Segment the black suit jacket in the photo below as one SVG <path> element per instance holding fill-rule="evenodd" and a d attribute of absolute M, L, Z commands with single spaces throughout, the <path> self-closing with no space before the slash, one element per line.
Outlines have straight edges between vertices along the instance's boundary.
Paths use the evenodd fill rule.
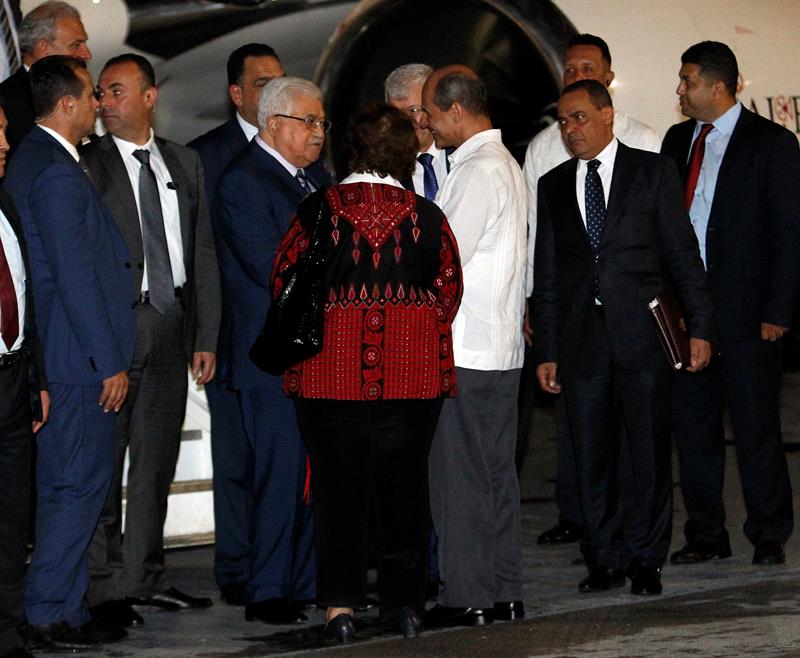
<path fill-rule="evenodd" d="M 800 152 L 796 136 L 786 129 L 743 108 L 733 131 L 719 170 L 706 236 L 706 262 L 709 286 L 720 340 L 735 341 L 760 337 L 760 324 L 764 322 L 789 327 L 800 286 Z M 685 174 L 695 121 L 691 120 L 671 126 L 662 143 L 662 152 L 675 160 L 681 173 Z"/>
<path fill-rule="evenodd" d="M 24 338 L 21 349 L 28 351 L 31 356 L 29 360 L 29 378 L 32 397 L 35 406 L 38 402 L 39 392 L 47 388 L 40 343 L 36 327 L 32 282 L 26 246 L 21 221 L 12 200 L 4 191 L 0 190 L 0 208 L 12 227 L 18 241 L 24 265 L 26 278 L 25 303 L 25 314 L 23 328 Z"/>
<path fill-rule="evenodd" d="M 247 139 L 237 119 L 233 117 L 228 121 L 189 142 L 187 146 L 194 149 L 199 153 L 203 166 L 205 177 L 206 193 L 209 206 L 213 207 L 213 200 L 217 182 L 220 176 L 227 166 L 233 159 L 247 144 Z"/>
<path fill-rule="evenodd" d="M 3 108 L 6 114 L 8 125 L 6 136 L 10 146 L 9 155 L 13 152 L 25 136 L 31 131 L 35 124 L 35 114 L 30 86 L 28 72 L 21 66 L 17 71 L 0 84 L 0 94 L 3 98 Z"/>
<path fill-rule="evenodd" d="M 187 278 L 186 287 L 186 312 L 184 326 L 184 342 L 187 358 L 191 359 L 194 352 L 201 351 L 215 352 L 220 318 L 220 293 L 218 267 L 205 193 L 203 171 L 197 153 L 187 147 L 156 137 L 156 142 L 172 178 L 178 199 L 184 263 Z M 130 251 L 134 273 L 131 300 L 135 299 L 141 288 L 144 258 L 140 223 L 133 190 L 128 174 L 119 152 L 110 134 L 81 147 L 81 154 L 86 161 L 97 189 L 110 211 Z"/>
<path fill-rule="evenodd" d="M 606 221 L 596 262 L 577 203 L 575 182 L 578 160 L 573 158 L 544 175 L 539 181 L 538 218 L 535 255 L 534 320 L 534 346 L 537 363 L 557 361 L 561 373 L 580 374 L 591 368 L 596 351 L 590 314 L 594 313 L 593 273 L 598 268 L 611 351 L 616 363 L 628 369 L 649 369 L 665 367 L 666 361 L 647 304 L 655 295 L 671 288 L 672 280 L 684 307 L 691 336 L 712 339 L 712 314 L 696 238 L 683 205 L 680 181 L 673 163 L 663 156 L 627 147 L 620 142 L 615 161 Z"/>

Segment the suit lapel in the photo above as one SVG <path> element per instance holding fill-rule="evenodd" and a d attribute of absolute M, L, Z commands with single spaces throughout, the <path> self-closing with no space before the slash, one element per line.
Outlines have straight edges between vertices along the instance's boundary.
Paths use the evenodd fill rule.
<path fill-rule="evenodd" d="M 636 174 L 630 158 L 630 149 L 618 141 L 617 153 L 615 158 L 614 169 L 612 176 L 610 196 L 607 202 L 607 213 L 606 224 L 603 230 L 603 237 L 615 225 L 622 213 L 633 180 Z"/>
<path fill-rule="evenodd" d="M 302 188 L 295 178 L 291 176 L 284 166 L 263 148 L 259 144 L 252 142 L 250 148 L 255 149 L 260 167 L 269 175 L 265 180 L 273 181 L 283 187 L 288 197 L 291 198 L 299 205 L 300 201 L 305 197 L 306 193 Z M 315 181 L 311 182 L 316 186 Z"/>
<path fill-rule="evenodd" d="M 574 233 L 581 236 L 580 238 L 587 249 L 591 248 L 588 237 L 587 231 L 579 208 L 576 191 L 576 179 L 578 163 L 578 158 L 572 158 L 569 163 L 565 168 L 563 174 L 564 178 L 563 183 L 559 186 L 570 191 L 569 193 L 563 196 L 564 207 L 561 208 L 561 212 L 553 215 L 555 221 L 560 221 L 559 216 L 571 224 L 571 228 Z"/>
<path fill-rule="evenodd" d="M 191 218 L 190 216 L 191 200 L 189 194 L 190 186 L 190 182 L 184 169 L 176 155 L 168 143 L 161 139 L 157 139 L 158 147 L 175 186 L 178 199 L 179 214 L 180 222 L 182 243 L 186 250 L 186 246 L 191 244 L 190 239 Z"/>
<path fill-rule="evenodd" d="M 734 168 L 744 149 L 742 147 L 751 133 L 749 124 L 753 121 L 753 116 L 749 111 L 742 107 L 740 116 L 731 135 L 718 171 L 712 206 L 712 213 L 719 200 L 731 198 L 730 185 L 735 183 L 733 172 Z"/>

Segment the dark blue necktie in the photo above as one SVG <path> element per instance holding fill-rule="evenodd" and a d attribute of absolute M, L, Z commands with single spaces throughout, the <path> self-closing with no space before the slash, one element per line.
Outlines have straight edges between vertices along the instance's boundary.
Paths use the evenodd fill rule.
<path fill-rule="evenodd" d="M 602 302 L 600 287 L 599 274 L 597 267 L 599 247 L 607 214 L 603 189 L 601 180 L 597 170 L 601 163 L 597 160 L 592 160 L 587 163 L 587 170 L 585 182 L 585 208 L 587 231 L 589 239 L 594 255 L 595 267 L 593 279 L 593 283 L 595 298 Z"/>
<path fill-rule="evenodd" d="M 438 184 L 432 163 L 434 157 L 429 153 L 422 153 L 416 159 L 422 164 L 424 173 L 424 189 L 425 197 L 429 200 L 434 201 L 436 197 L 439 188 Z"/>

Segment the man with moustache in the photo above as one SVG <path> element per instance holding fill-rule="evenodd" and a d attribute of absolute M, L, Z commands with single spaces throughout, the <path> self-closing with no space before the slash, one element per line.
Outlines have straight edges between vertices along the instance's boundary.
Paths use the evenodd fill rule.
<path fill-rule="evenodd" d="M 40 5 L 28 12 L 19 25 L 18 36 L 23 65 L 0 85 L 0 93 L 4 100 L 4 108 L 8 122 L 7 138 L 10 145 L 10 154 L 14 151 L 24 136 L 34 127 L 36 115 L 32 98 L 28 73 L 32 65 L 41 58 L 51 55 L 68 55 L 88 62 L 93 56 L 87 44 L 88 38 L 78 11 L 68 3 L 57 0 L 51 0 Z"/>
<path fill-rule="evenodd" d="M 108 208 L 131 253 L 133 281 L 124 298 L 136 311 L 136 341 L 127 404 L 118 417 L 115 477 L 90 549 L 91 582 L 88 597 L 95 619 L 108 625 L 129 626 L 143 623 L 130 604 L 173 610 L 209 607 L 212 600 L 190 596 L 172 586 L 164 571 L 163 529 L 169 492 L 178 456 L 187 392 L 187 361 L 200 386 L 215 377 L 216 344 L 220 310 L 218 271 L 200 161 L 195 151 L 155 136 L 152 128 L 153 110 L 158 96 L 152 65 L 141 55 L 123 54 L 108 60 L 98 79 L 100 116 L 108 133 L 80 149 L 95 185 Z M 126 451 L 129 455 L 124 536 L 122 541 L 122 487 Z"/>
<path fill-rule="evenodd" d="M 6 176 L 5 187 L 19 211 L 27 243 L 38 324 L 52 404 L 49 422 L 37 436 L 37 477 L 36 546 L 28 572 L 25 599 L 26 616 L 37 644 L 47 650 L 79 651 L 94 648 L 99 640 L 85 602 L 89 579 L 87 550 L 114 475 L 115 420 L 126 399 L 134 342 L 134 325 L 130 299 L 130 256 L 123 239 L 85 170 L 75 145 L 93 130 L 97 105 L 92 81 L 82 59 L 56 55 L 42 58 L 30 68 L 31 93 L 39 123 L 21 142 Z M 124 631 L 106 631 L 104 641 L 125 637 Z"/>
<path fill-rule="evenodd" d="M 270 298 L 269 280 L 277 246 L 304 195 L 330 182 L 311 167 L 319 158 L 329 124 L 325 117 L 321 93 L 313 83 L 296 77 L 282 77 L 271 81 L 262 91 L 258 109 L 258 135 L 236 156 L 218 181 L 213 215 L 225 307 L 231 310 L 220 330 L 219 363 L 239 401 L 241 416 L 253 456 L 253 537 L 247 576 L 245 619 L 281 624 L 305 621 L 301 603 L 315 598 L 315 574 L 310 501 L 303 499 L 306 481 L 306 452 L 298 430 L 294 407 L 282 393 L 282 378 L 261 371 L 249 360 L 249 351 L 263 326 Z"/>
<path fill-rule="evenodd" d="M 559 513 L 556 525 L 540 534 L 536 541 L 540 544 L 555 545 L 576 542 L 582 537 L 581 513 L 572 441 L 569 435 L 562 398 L 556 400 L 559 423 L 557 451 L 556 501 Z M 563 139 L 559 124 L 556 122 L 533 137 L 527 149 L 523 171 L 528 191 L 528 218 L 529 230 L 527 295 L 533 289 L 534 249 L 537 221 L 537 186 L 540 176 L 573 157 Z M 609 88 L 615 76 L 611 66 L 611 55 L 607 44 L 602 38 L 588 33 L 570 37 L 564 56 L 563 82 L 565 87 L 579 80 L 593 78 Z M 659 151 L 660 139 L 654 130 L 615 108 L 613 128 L 615 136 L 629 147 L 655 152 Z M 526 337 L 528 344 L 532 343 L 532 331 L 526 315 Z M 530 398 L 530 391 L 525 391 L 526 396 Z"/>
<path fill-rule="evenodd" d="M 254 498 L 253 479 L 253 454 L 242 421 L 238 398 L 231 388 L 229 373 L 223 369 L 205 388 L 210 410 L 215 534 L 214 572 L 222 600 L 231 605 L 245 605 L 245 585 L 249 577 L 253 532 L 252 502 Z M 236 110 L 235 117 L 190 142 L 188 146 L 198 151 L 203 165 L 207 198 L 213 210 L 213 198 L 219 176 L 231 161 L 258 133 L 258 102 L 264 86 L 271 80 L 285 75 L 278 56 L 269 45 L 251 42 L 230 53 L 227 64 L 228 94 Z M 223 297 L 222 318 L 226 321 L 232 316 L 225 304 L 227 297 Z"/>
<path fill-rule="evenodd" d="M 413 121 L 417 138 L 419 142 L 419 151 L 414 173 L 410 180 L 401 181 L 407 189 L 412 189 L 418 194 L 433 202 L 449 170 L 448 156 L 453 149 L 440 149 L 435 145 L 433 135 L 428 129 L 422 127 L 422 87 L 433 70 L 429 65 L 414 63 L 401 66 L 393 70 L 387 77 L 384 83 L 385 99 L 387 103 L 401 110 Z"/>
<path fill-rule="evenodd" d="M 23 595 L 31 505 L 31 468 L 33 436 L 47 421 L 50 401 L 44 380 L 41 361 L 42 357 L 34 319 L 34 306 L 27 255 L 20 219 L 14 204 L 5 192 L 0 191 L 0 400 L 0 508 L 3 512 L 0 516 L 0 658 L 32 658 L 18 630 L 24 619 Z M 6 156 L 9 148 L 5 135 L 7 124 L 5 113 L 0 108 L 0 179 L 5 175 Z"/>
<path fill-rule="evenodd" d="M 692 120 L 672 126 L 665 137 L 662 152 L 674 158 L 685 178 L 685 201 L 699 244 L 714 308 L 720 356 L 700 375 L 676 374 L 674 426 L 680 461 L 681 486 L 689 518 L 684 528 L 686 545 L 670 557 L 673 564 L 692 564 L 731 555 L 723 501 L 723 486 L 725 454 L 723 415 L 726 398 L 729 406 L 747 516 L 743 531 L 754 546 L 753 564 L 772 565 L 785 562 L 784 546 L 793 529 L 792 492 L 783 445 L 779 408 L 782 366 L 781 338 L 788 332 L 800 287 L 800 152 L 796 136 L 788 130 L 747 110 L 737 99 L 738 65 L 734 53 L 723 43 L 708 41 L 693 45 L 682 54 L 677 91 L 682 113 Z"/>
<path fill-rule="evenodd" d="M 615 471 L 619 456 L 619 424 L 624 428 L 631 460 L 631 484 L 618 493 L 625 510 L 624 540 L 630 556 L 626 571 L 632 580 L 631 593 L 655 595 L 662 593 L 660 571 L 669 547 L 672 521 L 670 415 L 671 371 L 648 308 L 648 301 L 674 287 L 685 310 L 691 346 L 691 373 L 706 367 L 711 355 L 712 314 L 695 237 L 681 203 L 680 184 L 674 165 L 665 157 L 625 146 L 614 137 L 612 102 L 605 85 L 595 80 L 580 80 L 565 88 L 558 103 L 558 119 L 563 137 L 576 157 L 552 170 L 539 180 L 534 299 L 536 374 L 543 391 L 563 395 L 569 432 L 574 444 L 584 531 L 581 548 L 589 573 L 578 585 L 581 592 L 598 592 L 625 585 L 625 578 L 613 570 L 617 556 L 614 538 L 617 528 Z"/>
<path fill-rule="evenodd" d="M 523 617 L 519 486 L 514 461 L 517 427 L 517 395 L 523 356 L 522 323 L 527 214 L 524 184 L 519 166 L 502 143 L 500 131 L 492 128 L 484 84 L 473 70 L 459 64 L 434 71 L 424 85 L 422 95 L 424 114 L 421 126 L 432 131 L 438 149 L 452 147 L 451 170 L 437 197 L 457 239 L 463 270 L 464 291 L 461 305 L 452 326 L 459 396 L 445 400 L 430 454 L 430 484 L 432 516 L 437 537 L 441 586 L 437 605 L 425 615 L 426 626 L 485 625 L 497 618 L 509 620 Z"/>

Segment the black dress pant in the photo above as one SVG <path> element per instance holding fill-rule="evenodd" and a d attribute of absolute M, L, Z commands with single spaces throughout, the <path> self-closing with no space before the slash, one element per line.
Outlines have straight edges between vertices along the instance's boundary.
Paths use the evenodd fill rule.
<path fill-rule="evenodd" d="M 423 613 L 427 578 L 429 533 L 428 454 L 442 403 L 441 399 L 419 400 L 342 401 L 323 399 L 301 399 L 297 401 L 299 424 L 311 461 L 318 562 L 317 577 L 317 600 L 320 605 L 331 607 L 359 607 L 365 603 L 370 509 L 374 511 L 377 540 L 381 615 L 385 618 L 393 616 L 403 607 L 411 607 Z"/>
<path fill-rule="evenodd" d="M 675 435 L 679 453 L 682 493 L 689 517 L 684 530 L 687 541 L 715 547 L 727 537 L 723 496 L 725 454 L 723 417 L 725 400 L 728 400 L 747 516 L 744 526 L 744 533 L 754 545 L 766 540 L 784 544 L 792 532 L 793 524 L 792 494 L 780 425 L 779 396 L 782 372 L 780 344 L 758 339 L 721 344 L 722 356 L 714 358 L 708 368 L 699 373 L 676 373 L 674 415 Z"/>
<path fill-rule="evenodd" d="M 672 496 L 670 423 L 672 374 L 666 364 L 664 368 L 635 370 L 621 367 L 610 351 L 602 312 L 598 311 L 593 328 L 596 346 L 594 366 L 584 372 L 562 374 L 562 394 L 573 445 L 585 534 L 580 547 L 589 568 L 598 565 L 635 570 L 639 566 L 661 566 L 667 555 L 671 538 Z M 621 479 L 625 486 L 619 487 L 621 464 L 624 472 L 630 464 L 630 473 Z M 618 537 L 621 514 L 623 519 L 623 541 Z"/>
<path fill-rule="evenodd" d="M 31 460 L 33 441 L 27 358 L 21 358 L 16 363 L 0 371 L 0 655 L 23 645 L 16 627 L 24 617 L 23 592 L 28 533 L 30 524 Z"/>

